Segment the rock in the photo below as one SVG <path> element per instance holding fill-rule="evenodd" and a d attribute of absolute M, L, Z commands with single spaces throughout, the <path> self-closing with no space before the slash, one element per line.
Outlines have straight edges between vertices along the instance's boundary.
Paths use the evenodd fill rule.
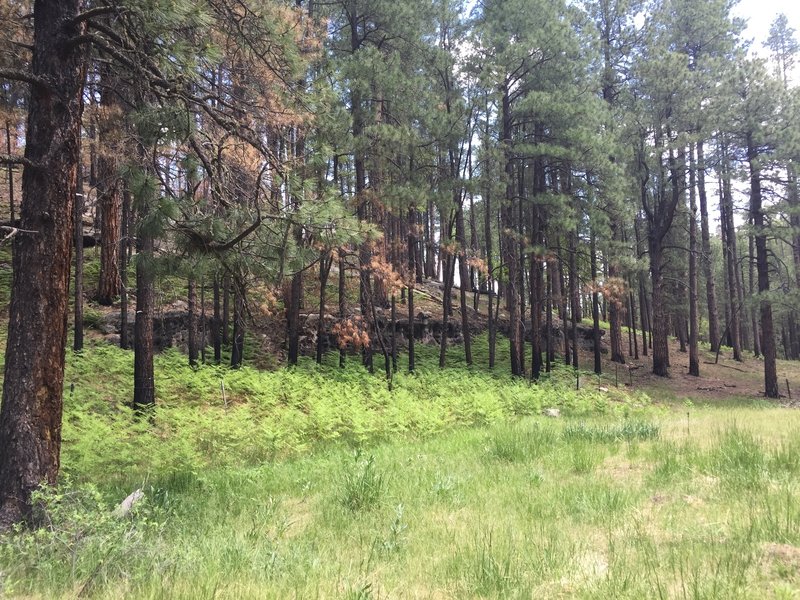
<path fill-rule="evenodd" d="M 113 515 L 118 518 L 122 518 L 128 515 L 134 507 L 134 505 L 144 498 L 144 494 L 141 489 L 137 489 L 127 497 L 117 506 L 113 512 Z"/>
<path fill-rule="evenodd" d="M 560 415 L 560 411 L 558 408 L 554 408 L 550 407 L 552 408 L 547 408 L 543 410 L 543 414 L 548 417 L 553 418 L 558 418 L 562 415 Z"/>

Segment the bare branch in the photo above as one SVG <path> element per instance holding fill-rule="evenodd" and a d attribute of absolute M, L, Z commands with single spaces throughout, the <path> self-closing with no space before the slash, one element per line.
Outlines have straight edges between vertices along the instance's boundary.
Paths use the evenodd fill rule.
<path fill-rule="evenodd" d="M 0 69 L 0 79 L 12 80 L 26 83 L 35 86 L 49 90 L 49 86 L 46 80 L 27 71 L 16 69 Z"/>
<path fill-rule="evenodd" d="M 10 232 L 6 236 L 0 239 L 0 246 L 11 239 L 19 233 L 37 234 L 38 231 L 25 230 L 10 226 L 0 225 L 0 229 Z"/>
<path fill-rule="evenodd" d="M 38 168 L 38 164 L 24 157 L 20 156 L 4 154 L 0 154 L 0 164 L 5 165 L 21 165 L 33 169 Z"/>

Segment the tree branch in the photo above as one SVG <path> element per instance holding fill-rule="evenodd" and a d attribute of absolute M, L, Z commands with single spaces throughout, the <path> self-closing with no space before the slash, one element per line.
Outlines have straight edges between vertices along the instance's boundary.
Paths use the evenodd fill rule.
<path fill-rule="evenodd" d="M 5 165 L 21 165 L 33 169 L 38 168 L 38 164 L 25 157 L 5 154 L 0 154 L 0 164 Z"/>
<path fill-rule="evenodd" d="M 12 80 L 26 83 L 35 86 L 49 90 L 50 88 L 46 80 L 27 71 L 16 69 L 0 69 L 0 79 Z"/>

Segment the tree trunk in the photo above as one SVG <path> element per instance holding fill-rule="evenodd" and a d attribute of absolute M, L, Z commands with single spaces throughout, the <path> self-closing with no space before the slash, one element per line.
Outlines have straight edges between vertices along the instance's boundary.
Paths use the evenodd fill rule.
<path fill-rule="evenodd" d="M 699 335 L 698 310 L 698 287 L 697 264 L 697 209 L 695 187 L 696 181 L 696 171 L 694 167 L 694 148 L 690 147 L 690 181 L 689 198 L 690 202 L 689 211 L 689 253 L 688 270 L 689 280 L 688 284 L 689 294 L 689 375 L 700 376 L 699 365 L 699 356 L 698 339 Z"/>
<path fill-rule="evenodd" d="M 459 247 L 458 261 L 459 265 L 460 289 L 460 306 L 462 329 L 462 333 L 465 356 L 465 361 L 468 366 L 472 366 L 472 354 L 470 328 L 467 300 L 467 288 L 470 282 L 470 275 L 467 263 L 466 240 L 465 223 L 463 211 L 463 206 L 458 208 L 456 216 L 456 236 Z"/>
<path fill-rule="evenodd" d="M 333 257 L 329 249 L 321 253 L 320 260 L 320 269 L 319 278 L 320 284 L 319 303 L 316 346 L 316 362 L 322 365 L 323 351 L 323 339 L 325 331 L 324 320 L 326 309 L 327 283 L 333 260 Z"/>
<path fill-rule="evenodd" d="M 134 330 L 134 390 L 133 407 L 137 410 L 143 410 L 155 405 L 154 369 L 153 362 L 154 354 L 153 321 L 155 306 L 155 278 L 153 261 L 154 255 L 154 239 L 147 231 L 147 227 L 140 227 L 137 238 L 136 277 L 136 312 Z M 143 210 L 139 212 L 141 220 L 147 218 L 147 211 Z"/>
<path fill-rule="evenodd" d="M 75 199 L 74 224 L 75 267 L 74 284 L 74 329 L 73 348 L 74 352 L 81 352 L 84 346 L 83 305 L 84 258 L 83 235 L 83 214 L 85 202 L 82 169 L 79 163 Z"/>
<path fill-rule="evenodd" d="M 214 352 L 214 363 L 218 365 L 221 363 L 221 348 L 222 344 L 221 333 L 221 325 L 220 286 L 220 281 L 219 274 L 215 272 L 213 286 L 213 306 L 212 329 L 212 340 Z"/>
<path fill-rule="evenodd" d="M 123 192 L 122 199 L 122 229 L 117 251 L 120 268 L 120 348 L 125 349 L 130 348 L 130 342 L 128 338 L 128 306 L 129 302 L 128 293 L 128 273 L 130 237 L 131 219 L 130 220 L 131 206 L 131 196 L 130 192 L 126 187 Z"/>
<path fill-rule="evenodd" d="M 592 290 L 591 299 L 593 326 L 593 345 L 594 367 L 594 373 L 598 375 L 602 374 L 602 368 L 600 346 L 600 333 L 599 294 L 596 276 L 597 272 L 596 238 L 593 229 L 590 233 L 590 265 L 592 281 Z"/>
<path fill-rule="evenodd" d="M 347 305 L 346 300 L 346 265 L 344 257 L 344 250 L 340 248 L 338 266 L 339 270 L 338 287 L 338 304 L 339 320 L 342 324 L 346 316 L 346 309 Z M 346 358 L 346 350 L 340 343 L 339 358 L 339 367 L 344 369 Z"/>
<path fill-rule="evenodd" d="M 97 300 L 100 305 L 110 306 L 120 294 L 119 257 L 118 248 L 121 235 L 121 225 L 120 220 L 122 187 L 119 176 L 119 164 L 120 150 L 118 142 L 122 109 L 119 97 L 121 82 L 111 74 L 111 67 L 101 67 L 101 75 L 103 87 L 99 109 L 98 130 L 102 150 L 97 154 L 97 203 L 101 221 L 100 234 L 100 269 Z"/>
<path fill-rule="evenodd" d="M 189 364 L 193 367 L 197 366 L 199 353 L 198 340 L 197 305 L 197 287 L 195 277 L 189 277 L 187 289 L 188 303 L 188 350 Z"/>
<path fill-rule="evenodd" d="M 571 302 L 571 318 L 572 352 L 572 367 L 577 370 L 579 368 L 577 324 L 581 320 L 580 307 L 580 292 L 578 283 L 577 264 L 577 240 L 578 236 L 577 231 L 570 233 L 569 264 L 569 287 Z"/>
<path fill-rule="evenodd" d="M 302 272 L 300 271 L 292 275 L 290 284 L 288 287 L 288 298 L 284 298 L 286 307 L 287 325 L 287 344 L 288 348 L 287 357 L 287 361 L 288 365 L 297 365 L 299 356 L 300 319 L 300 302 L 302 291 Z"/>
<path fill-rule="evenodd" d="M 37 233 L 18 232 L 13 241 L 13 271 L 2 404 L 0 416 L 0 529 L 30 516 L 31 493 L 42 484 L 54 485 L 58 474 L 61 434 L 62 400 L 73 228 L 73 208 L 80 148 L 81 95 L 84 50 L 68 42 L 81 32 L 69 22 L 77 15 L 80 3 L 75 0 L 37 0 L 34 6 L 33 74 L 47 83 L 31 86 L 27 127 L 25 157 L 35 165 L 24 169 L 20 226 L 23 230 Z"/>
<path fill-rule="evenodd" d="M 231 359 L 231 368 L 237 368 L 241 367 L 243 360 L 244 346 L 246 326 L 245 319 L 245 288 L 244 283 L 235 277 L 234 282 L 233 332 Z"/>
<path fill-rule="evenodd" d="M 756 257 L 756 263 L 758 275 L 758 282 L 761 334 L 761 347 L 764 360 L 765 396 L 769 398 L 778 398 L 779 394 L 776 364 L 776 346 L 773 328 L 772 306 L 768 295 L 770 286 L 769 279 L 769 265 L 765 221 L 762 206 L 761 176 L 757 162 L 759 158 L 750 134 L 747 138 L 747 154 L 750 170 L 750 211 L 755 233 Z"/>
<path fill-rule="evenodd" d="M 702 140 L 697 143 L 697 185 L 699 201 L 701 225 L 702 266 L 706 283 L 706 298 L 708 315 L 709 339 L 712 352 L 716 352 L 720 342 L 718 310 L 716 296 L 716 285 L 713 270 L 713 260 L 710 239 L 707 196 L 705 179 L 706 171 L 704 149 L 704 144 Z"/>
<path fill-rule="evenodd" d="M 741 287 L 736 264 L 738 258 L 736 233 L 733 218 L 733 204 L 730 180 L 730 167 L 727 155 L 727 148 L 723 141 L 722 146 L 722 171 L 720 181 L 720 199 L 721 226 L 723 237 L 723 256 L 725 264 L 725 271 L 727 275 L 729 316 L 728 330 L 733 351 L 733 359 L 742 362 Z"/>
<path fill-rule="evenodd" d="M 7 167 L 7 172 L 9 195 L 9 206 L 10 222 L 13 224 L 16 219 L 15 208 L 15 193 L 14 170 L 14 166 L 10 163 Z M 6 140 L 6 149 L 8 156 L 12 156 L 12 143 L 11 124 L 9 120 L 6 120 L 5 126 Z"/>

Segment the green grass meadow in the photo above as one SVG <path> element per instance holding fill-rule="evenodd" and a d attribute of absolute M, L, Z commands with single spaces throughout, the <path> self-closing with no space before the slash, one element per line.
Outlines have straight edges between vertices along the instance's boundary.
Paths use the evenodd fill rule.
<path fill-rule="evenodd" d="M 390 392 L 382 374 L 368 375 L 352 356 L 346 369 L 304 361 L 296 368 L 270 372 L 205 366 L 193 371 L 179 353 L 169 351 L 157 358 L 158 409 L 151 415 L 135 415 L 125 406 L 131 395 L 132 354 L 98 342 L 79 356 L 69 355 L 66 383 L 61 486 L 41 494 L 37 507 L 39 528 L 13 531 L 0 540 L 0 596 L 43 598 L 800 598 L 800 412 L 765 405 L 723 407 L 652 403 L 643 393 L 628 394 L 584 374 L 580 391 L 566 368 L 536 385 L 477 367 L 468 370 L 453 349 L 448 370 L 436 369 L 435 349 L 423 348 L 416 375 L 397 374 Z M 136 488 L 145 494 L 130 515 L 115 517 L 114 507 Z M 478 341 L 476 362 L 484 364 L 485 338 Z M 551 406 L 560 410 L 558 419 L 541 414 Z"/>

